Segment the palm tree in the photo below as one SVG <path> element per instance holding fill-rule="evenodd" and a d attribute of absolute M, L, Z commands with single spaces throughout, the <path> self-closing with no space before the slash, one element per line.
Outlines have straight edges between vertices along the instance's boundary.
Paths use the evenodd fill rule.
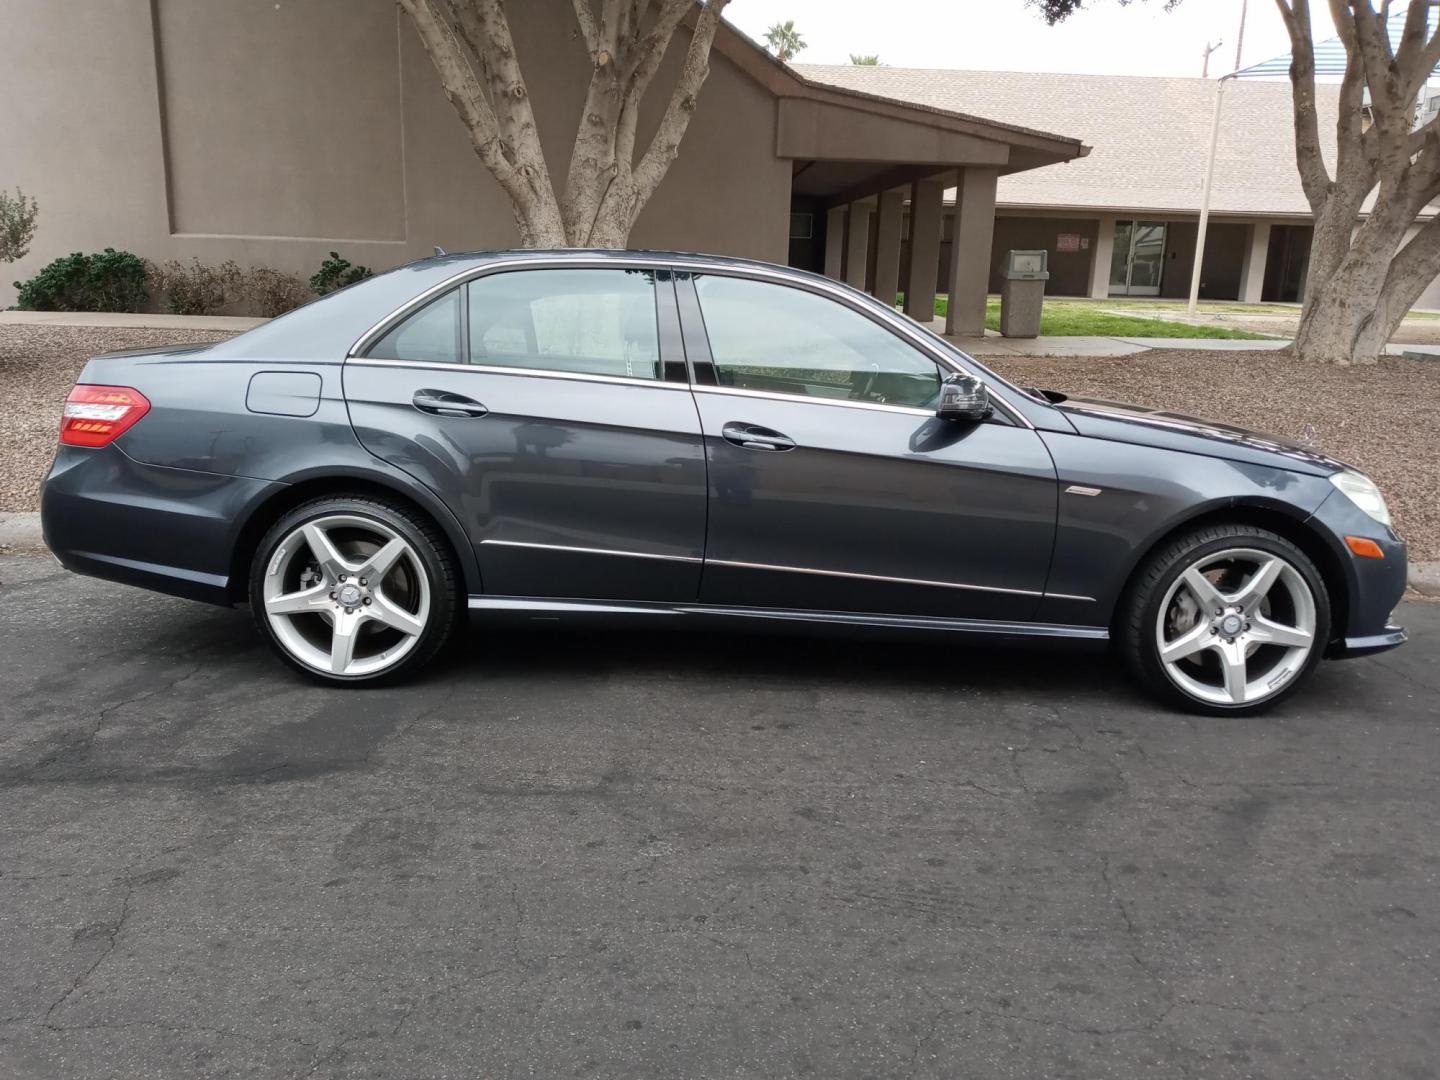
<path fill-rule="evenodd" d="M 851 65 L 872 66 L 878 66 L 880 62 L 877 54 L 849 54 Z"/>
<path fill-rule="evenodd" d="M 787 63 L 806 47 L 806 43 L 796 28 L 793 20 L 788 20 L 783 23 L 776 23 L 769 28 L 765 35 L 765 40 L 777 59 Z"/>

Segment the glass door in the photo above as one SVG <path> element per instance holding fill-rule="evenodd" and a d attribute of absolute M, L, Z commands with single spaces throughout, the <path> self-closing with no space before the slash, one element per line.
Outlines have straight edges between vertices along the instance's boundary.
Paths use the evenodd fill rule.
<path fill-rule="evenodd" d="M 1166 229 L 1166 222 L 1117 221 L 1112 255 L 1109 290 L 1112 295 L 1131 295 L 1154 296 L 1159 294 L 1163 275 Z"/>

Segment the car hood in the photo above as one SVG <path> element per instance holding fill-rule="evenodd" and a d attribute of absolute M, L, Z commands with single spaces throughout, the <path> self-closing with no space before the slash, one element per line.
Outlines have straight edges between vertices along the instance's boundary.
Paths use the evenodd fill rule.
<path fill-rule="evenodd" d="M 1097 399 L 1067 398 L 1055 405 L 1082 435 L 1258 464 L 1321 475 L 1328 475 L 1349 467 L 1335 458 L 1298 443 L 1232 425 L 1138 405 L 1111 402 Z"/>

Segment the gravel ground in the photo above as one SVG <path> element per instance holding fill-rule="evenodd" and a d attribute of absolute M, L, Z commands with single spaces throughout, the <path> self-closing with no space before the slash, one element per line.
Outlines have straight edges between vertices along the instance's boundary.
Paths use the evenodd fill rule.
<path fill-rule="evenodd" d="M 986 360 L 1001 374 L 1023 385 L 1037 385 L 1075 395 L 1135 403 L 1211 418 L 1287 438 L 1305 440 L 1368 473 L 1383 490 L 1400 534 L 1408 541 L 1412 560 L 1440 559 L 1440 459 L 1436 433 L 1440 428 L 1440 362 L 1388 358 L 1374 365 L 1354 367 L 1301 366 L 1284 355 L 1270 352 L 1156 350 L 1125 357 L 993 357 Z"/>
<path fill-rule="evenodd" d="M 1157 350 L 1124 358 L 992 358 L 997 371 L 1025 385 L 1041 385 L 1078 395 L 1128 401 L 1227 421 L 1285 437 L 1304 439 L 1370 473 L 1385 492 L 1401 534 L 1410 542 L 1412 559 L 1440 559 L 1440 459 L 1435 432 L 1440 429 L 1440 362 L 1389 358 L 1374 366 L 1347 368 L 1302 368 L 1276 353 Z M 226 333 L 0 325 L 0 399 L 7 403 L 0 425 L 0 511 L 27 511 L 38 507 L 38 487 L 53 454 L 60 407 L 86 357 L 109 350 L 224 339 Z"/>
<path fill-rule="evenodd" d="M 38 510 L 38 488 L 53 457 L 62 405 L 86 359 L 103 352 L 163 345 L 221 340 L 232 335 L 222 332 L 15 325 L 0 326 L 0 399 L 6 403 L 0 418 L 0 512 Z"/>

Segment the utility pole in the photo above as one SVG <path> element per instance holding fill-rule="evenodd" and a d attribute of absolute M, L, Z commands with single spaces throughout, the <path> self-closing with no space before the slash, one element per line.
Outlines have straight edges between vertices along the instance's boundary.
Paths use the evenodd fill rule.
<path fill-rule="evenodd" d="M 1237 38 L 1235 61 L 1233 70 L 1237 71 L 1241 69 L 1243 41 L 1248 11 L 1248 0 L 1241 0 L 1241 6 L 1240 23 Z"/>
<path fill-rule="evenodd" d="M 1208 64 L 1211 54 L 1218 50 L 1223 44 L 1223 39 L 1212 44 L 1207 41 L 1203 55 L 1202 78 L 1208 78 Z"/>

